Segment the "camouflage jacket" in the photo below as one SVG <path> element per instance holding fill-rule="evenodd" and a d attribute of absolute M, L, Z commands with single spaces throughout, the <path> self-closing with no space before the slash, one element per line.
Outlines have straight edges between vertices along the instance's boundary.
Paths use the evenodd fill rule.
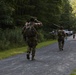
<path fill-rule="evenodd" d="M 58 39 L 64 39 L 65 37 L 65 32 L 63 30 L 59 30 L 58 33 Z"/>

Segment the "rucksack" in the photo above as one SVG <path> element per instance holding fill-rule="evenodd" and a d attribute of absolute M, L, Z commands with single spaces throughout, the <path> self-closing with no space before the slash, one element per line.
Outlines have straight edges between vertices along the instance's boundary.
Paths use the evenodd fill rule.
<path fill-rule="evenodd" d="M 31 25 L 27 28 L 26 29 L 24 33 L 26 36 L 27 37 L 35 37 L 37 34 L 37 32 L 34 26 Z"/>
<path fill-rule="evenodd" d="M 64 39 L 65 35 L 64 31 L 63 30 L 59 30 L 58 33 L 58 38 L 63 39 Z"/>

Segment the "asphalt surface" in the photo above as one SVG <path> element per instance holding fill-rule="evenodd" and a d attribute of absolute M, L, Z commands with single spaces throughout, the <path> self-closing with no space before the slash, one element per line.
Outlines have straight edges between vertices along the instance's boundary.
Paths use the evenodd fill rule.
<path fill-rule="evenodd" d="M 0 60 L 0 75 L 70 75 L 71 72 L 75 69 L 76 69 L 76 39 L 72 39 L 72 35 L 70 38 L 69 36 L 67 40 L 65 40 L 65 44 L 64 49 L 63 51 L 59 51 L 58 47 L 58 43 L 55 43 L 51 45 L 38 49 L 37 48 L 35 59 L 37 59 L 33 61 L 29 60 L 26 59 L 26 53 L 17 55 L 15 56 L 10 57 L 6 59 Z"/>

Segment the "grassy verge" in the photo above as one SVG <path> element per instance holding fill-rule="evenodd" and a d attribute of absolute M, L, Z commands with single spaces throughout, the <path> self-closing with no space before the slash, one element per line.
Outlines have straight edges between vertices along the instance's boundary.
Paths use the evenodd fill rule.
<path fill-rule="evenodd" d="M 23 47 L 12 49 L 1 52 L 0 53 L 0 60 L 14 55 L 26 52 L 27 48 L 27 46 Z M 56 40 L 48 40 L 50 41 L 46 41 L 38 44 L 37 48 L 40 48 L 46 46 L 50 44 L 52 44 L 56 42 Z"/>
<path fill-rule="evenodd" d="M 75 70 L 69 75 L 76 75 L 76 70 Z"/>

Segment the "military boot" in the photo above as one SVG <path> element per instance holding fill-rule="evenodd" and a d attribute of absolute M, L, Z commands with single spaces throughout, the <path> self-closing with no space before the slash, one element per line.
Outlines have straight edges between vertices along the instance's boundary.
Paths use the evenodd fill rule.
<path fill-rule="evenodd" d="M 31 60 L 35 60 L 33 54 Z"/>

